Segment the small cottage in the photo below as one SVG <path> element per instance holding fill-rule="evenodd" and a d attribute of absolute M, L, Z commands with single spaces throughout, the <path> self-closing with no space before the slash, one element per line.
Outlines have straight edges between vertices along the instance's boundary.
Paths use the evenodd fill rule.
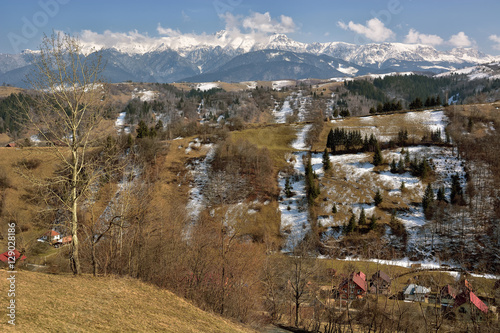
<path fill-rule="evenodd" d="M 47 242 L 53 244 L 57 243 L 61 240 L 61 236 L 60 233 L 52 229 L 47 232 L 41 237 L 37 240 L 40 242 Z"/>
<path fill-rule="evenodd" d="M 362 271 L 357 273 L 353 273 L 347 278 L 343 280 L 339 287 L 339 297 L 342 299 L 347 299 L 352 300 L 366 296 L 367 289 L 367 285 L 366 276 Z"/>
<path fill-rule="evenodd" d="M 375 273 L 372 276 L 370 284 L 370 293 L 379 294 L 386 294 L 386 295 L 390 293 L 391 278 L 385 273 L 384 272 L 380 270 Z"/>
<path fill-rule="evenodd" d="M 430 288 L 428 288 L 414 284 L 411 284 L 404 288 L 403 293 L 404 299 L 405 301 L 420 302 L 428 302 L 428 296 L 431 292 Z"/>

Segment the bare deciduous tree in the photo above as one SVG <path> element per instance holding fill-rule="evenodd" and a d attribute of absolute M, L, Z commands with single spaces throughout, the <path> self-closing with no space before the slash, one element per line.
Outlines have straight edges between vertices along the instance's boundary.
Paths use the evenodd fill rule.
<path fill-rule="evenodd" d="M 33 178 L 31 180 L 42 186 L 54 185 L 65 190 L 55 193 L 59 203 L 69 214 L 69 224 L 72 237 L 70 261 L 71 268 L 74 274 L 80 274 L 79 245 L 78 229 L 79 225 L 78 214 L 79 206 L 85 193 L 99 176 L 101 170 L 93 165 L 92 159 L 88 156 L 97 137 L 96 130 L 106 109 L 105 86 L 101 76 L 104 67 L 99 53 L 94 53 L 87 56 L 83 55 L 78 39 L 66 34 L 54 33 L 49 37 L 44 36 L 39 52 L 35 53 L 32 62 L 34 70 L 26 79 L 34 90 L 34 105 L 30 106 L 19 101 L 27 119 L 49 146 L 48 152 L 54 154 L 60 164 L 63 171 L 47 181 Z"/>

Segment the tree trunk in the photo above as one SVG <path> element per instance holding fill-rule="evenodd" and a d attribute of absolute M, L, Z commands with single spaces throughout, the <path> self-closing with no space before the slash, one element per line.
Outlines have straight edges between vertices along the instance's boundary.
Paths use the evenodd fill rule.
<path fill-rule="evenodd" d="M 91 246 L 91 253 L 92 259 L 91 257 L 93 269 L 93 276 L 96 277 L 97 275 L 97 266 L 95 250 L 95 244 L 93 240 L 92 239 Z"/>
<path fill-rule="evenodd" d="M 77 275 L 81 274 L 80 264 L 79 257 L 79 253 L 78 228 L 78 219 L 77 212 L 78 214 L 77 194 L 78 166 L 77 153 L 74 149 L 72 153 L 73 161 L 72 159 L 73 165 L 71 185 L 71 199 L 72 203 L 71 210 L 71 226 L 72 244 L 71 249 L 70 262 L 73 274 Z"/>

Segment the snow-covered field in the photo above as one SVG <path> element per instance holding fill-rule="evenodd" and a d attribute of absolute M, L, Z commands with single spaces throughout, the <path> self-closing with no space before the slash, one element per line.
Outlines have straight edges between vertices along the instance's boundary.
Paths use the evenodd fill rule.
<path fill-rule="evenodd" d="M 293 149 L 298 150 L 304 150 L 310 148 L 306 146 L 306 138 L 307 134 L 311 128 L 312 126 L 311 124 L 307 124 L 302 127 L 302 128 L 298 130 L 297 134 L 297 138 L 293 141 L 291 145 Z"/>
<path fill-rule="evenodd" d="M 284 88 L 284 87 L 293 86 L 295 85 L 295 81 L 289 80 L 278 80 L 272 82 L 272 89 L 278 90 L 278 91 Z"/>
<path fill-rule="evenodd" d="M 136 87 L 132 93 L 132 98 L 138 98 L 142 101 L 144 102 L 145 101 L 149 102 L 154 100 L 157 97 L 158 93 L 153 91 L 145 90 L 144 89 L 140 91 L 139 91 Z"/>
<path fill-rule="evenodd" d="M 190 187 L 188 203 L 187 203 L 186 207 L 190 220 L 185 232 L 188 238 L 192 227 L 198 220 L 199 215 L 205 207 L 205 201 L 203 193 L 203 190 L 208 181 L 208 173 L 211 161 L 212 161 L 215 155 L 215 146 L 212 144 L 200 145 L 200 149 L 207 149 L 206 157 L 192 161 L 192 164 L 188 165 L 189 170 L 189 174 L 192 179 L 189 186 Z M 199 141 L 193 142 L 188 145 L 197 145 Z"/>
<path fill-rule="evenodd" d="M 273 113 L 276 123 L 286 123 L 288 117 L 293 115 L 295 110 L 297 110 L 298 121 L 305 121 L 309 106 L 311 102 L 309 97 L 304 97 L 301 92 L 297 93 L 294 93 L 287 96 L 280 109 L 279 104 L 275 104 L 275 109 L 274 107 Z"/>
<path fill-rule="evenodd" d="M 206 91 L 215 88 L 219 88 L 219 83 L 215 82 L 203 82 L 205 83 L 201 83 L 197 84 L 196 89 L 198 89 L 202 91 Z"/>
<path fill-rule="evenodd" d="M 332 175 L 325 179 L 321 153 L 311 155 L 312 168 L 320 180 L 320 186 L 322 193 L 335 202 L 338 208 L 344 212 L 341 218 L 331 214 L 333 203 L 329 200 L 319 204 L 324 213 L 318 217 L 319 226 L 328 228 L 323 237 L 343 238 L 340 227 L 347 223 L 348 216 L 346 212 L 352 211 L 357 216 L 363 207 L 366 215 L 370 216 L 375 210 L 373 195 L 379 189 L 387 195 L 406 207 L 396 216 L 406 228 L 408 234 L 406 248 L 407 255 L 415 255 L 432 260 L 431 246 L 439 244 L 440 240 L 430 236 L 428 222 L 424 216 L 422 206 L 414 204 L 413 200 L 420 202 L 427 184 L 423 184 L 420 179 L 407 172 L 395 175 L 388 170 L 374 170 L 369 153 L 348 154 L 329 156 L 334 171 Z M 293 166 L 295 174 L 300 176 L 291 178 L 294 194 L 293 198 L 286 198 L 283 191 L 280 205 L 282 229 L 288 237 L 285 250 L 291 250 L 291 245 L 302 239 L 309 229 L 308 214 L 303 203 L 305 199 L 304 169 L 302 158 L 306 152 L 305 137 L 310 125 L 306 125 L 297 131 L 297 138 L 292 144 L 293 149 L 300 152 L 294 153 Z M 452 148 L 437 146 L 416 146 L 407 148 L 411 158 L 426 158 L 432 166 L 436 176 L 433 185 L 435 194 L 440 186 L 445 186 L 445 196 L 449 197 L 451 189 L 451 175 L 458 175 L 463 189 L 466 185 L 464 166 L 464 162 L 457 157 Z M 443 111 L 430 111 L 407 113 L 404 117 L 410 122 L 420 123 L 432 131 L 440 130 L 444 140 L 444 129 L 447 123 L 447 119 Z M 384 160 L 389 161 L 404 158 L 400 149 L 383 151 Z M 364 134 L 377 132 L 380 128 L 369 125 L 373 120 L 369 117 L 361 118 L 361 122 L 368 125 Z M 284 189 L 285 179 L 284 175 L 279 175 L 279 186 Z M 389 227 L 385 238 L 390 242 L 392 236 Z M 401 185 L 404 181 L 406 191 L 404 195 L 401 191 Z M 298 95 L 294 102 L 301 103 Z"/>
<path fill-rule="evenodd" d="M 290 176 L 290 184 L 292 188 L 293 195 L 288 199 L 284 192 L 287 175 L 280 174 L 278 179 L 279 185 L 282 190 L 280 196 L 279 208 L 281 215 L 281 231 L 287 238 L 284 246 L 282 252 L 291 252 L 298 243 L 302 241 L 311 228 L 308 219 L 307 203 L 304 178 L 305 176 L 305 170 L 302 158 L 305 153 L 294 153 L 291 158 L 291 162 L 293 166 L 293 175 Z"/>
<path fill-rule="evenodd" d="M 281 109 L 278 110 L 279 104 L 275 105 L 273 112 L 275 118 L 275 122 L 278 123 L 286 123 L 286 121 L 287 117 L 293 115 L 293 111 L 290 105 L 290 100 L 286 99 L 283 104 L 281 108 Z"/>
<path fill-rule="evenodd" d="M 130 127 L 126 126 L 125 127 L 125 122 L 126 112 L 121 112 L 118 116 L 115 122 L 115 127 L 118 133 L 119 134 L 123 132 L 123 133 L 128 134 L 130 133 Z"/>

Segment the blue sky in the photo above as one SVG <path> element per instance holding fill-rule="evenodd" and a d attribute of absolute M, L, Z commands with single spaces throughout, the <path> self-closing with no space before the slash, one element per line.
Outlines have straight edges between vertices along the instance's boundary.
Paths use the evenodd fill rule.
<path fill-rule="evenodd" d="M 235 0 L 131 1 L 97 0 L 0 0 L 0 53 L 14 53 L 24 49 L 37 49 L 43 33 L 51 34 L 52 29 L 80 35 L 85 31 L 88 43 L 95 39 L 105 43 L 108 39 L 132 35 L 150 38 L 177 35 L 203 36 L 230 27 L 243 34 L 250 33 L 268 34 L 272 32 L 281 32 L 300 42 L 320 42 L 341 41 L 350 43 L 395 42 L 421 43 L 431 45 L 440 50 L 448 50 L 458 46 L 476 48 L 488 54 L 500 55 L 500 0 L 479 0 L 473 1 L 455 0 L 451 1 L 403 0 L 318 1 L 272 0 L 263 1 Z"/>

